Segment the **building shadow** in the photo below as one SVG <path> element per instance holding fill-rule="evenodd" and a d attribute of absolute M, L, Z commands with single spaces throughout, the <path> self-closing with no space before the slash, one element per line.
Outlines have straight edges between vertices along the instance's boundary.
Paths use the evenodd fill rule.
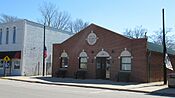
<path fill-rule="evenodd" d="M 165 88 L 163 89 L 162 89 L 149 93 L 149 95 L 162 96 L 175 98 L 175 88 Z"/>
<path fill-rule="evenodd" d="M 35 77 L 38 79 L 50 82 L 53 82 L 57 83 L 55 82 L 64 83 L 71 83 L 86 84 L 99 84 L 114 85 L 122 86 L 131 85 L 136 85 L 140 83 L 128 82 L 118 82 L 109 80 L 95 79 L 81 79 L 69 78 L 65 78 L 51 77 Z"/>

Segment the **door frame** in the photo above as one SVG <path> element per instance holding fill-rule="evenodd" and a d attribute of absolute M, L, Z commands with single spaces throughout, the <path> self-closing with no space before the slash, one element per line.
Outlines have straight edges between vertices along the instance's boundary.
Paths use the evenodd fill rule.
<path fill-rule="evenodd" d="M 108 77 L 107 77 L 107 73 L 106 72 L 107 72 L 107 62 L 109 60 L 109 63 L 111 67 L 111 63 L 110 62 L 111 57 L 108 52 L 105 51 L 104 50 L 103 48 L 101 51 L 97 53 L 97 55 L 95 56 L 95 59 L 96 59 L 96 63 L 95 63 L 96 77 L 97 79 L 107 79 L 108 78 L 109 79 L 110 78 L 110 73 L 111 73 L 110 69 L 108 70 Z M 105 68 L 102 69 L 102 68 L 99 68 L 100 70 L 99 71 L 97 67 L 99 66 L 97 65 L 99 63 L 97 62 L 99 59 L 102 59 L 102 60 L 105 59 L 105 61 L 103 63 L 105 62 L 105 65 L 104 66 L 103 65 L 100 65 L 100 67 L 102 67 L 102 66 L 104 67 L 105 66 Z M 100 64 L 103 62 L 100 60 Z M 100 73 L 100 76 L 98 76 L 99 74 Z M 105 73 L 102 73 L 102 72 L 105 72 Z M 100 72 L 97 72 L 100 71 Z"/>

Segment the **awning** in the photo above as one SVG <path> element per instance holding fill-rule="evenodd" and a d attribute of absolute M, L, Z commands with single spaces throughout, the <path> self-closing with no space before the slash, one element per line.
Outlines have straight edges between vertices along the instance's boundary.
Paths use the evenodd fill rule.
<path fill-rule="evenodd" d="M 9 51 L 5 52 L 0 52 L 0 59 L 2 59 L 7 56 L 11 59 L 21 59 L 21 51 Z"/>

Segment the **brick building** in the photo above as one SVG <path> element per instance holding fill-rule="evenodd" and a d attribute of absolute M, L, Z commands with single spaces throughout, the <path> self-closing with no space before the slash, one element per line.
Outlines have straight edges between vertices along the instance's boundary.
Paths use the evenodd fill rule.
<path fill-rule="evenodd" d="M 148 43 L 146 38 L 138 39 L 130 39 L 124 36 L 96 25 L 92 24 L 86 28 L 60 44 L 53 44 L 53 58 L 52 75 L 53 77 L 62 76 L 68 77 L 83 78 L 108 79 L 116 81 L 126 81 L 143 82 L 147 82 L 158 81 L 163 80 L 162 54 L 162 47 L 149 42 Z M 175 65 L 175 52 L 169 48 L 168 52 L 173 65 Z"/>

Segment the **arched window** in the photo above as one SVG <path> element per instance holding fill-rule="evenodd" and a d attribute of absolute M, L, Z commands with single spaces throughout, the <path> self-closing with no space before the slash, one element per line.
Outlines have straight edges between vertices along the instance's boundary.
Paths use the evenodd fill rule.
<path fill-rule="evenodd" d="M 59 67 L 63 68 L 67 68 L 68 66 L 68 55 L 65 51 L 64 49 L 61 55 L 61 66 Z"/>
<path fill-rule="evenodd" d="M 0 29 L 0 46 L 2 43 L 2 29 Z"/>
<path fill-rule="evenodd" d="M 16 27 L 13 27 L 13 43 L 16 43 Z"/>
<path fill-rule="evenodd" d="M 9 28 L 6 28 L 6 44 L 8 44 L 9 40 Z"/>
<path fill-rule="evenodd" d="M 125 71 L 131 71 L 131 57 L 132 59 L 131 54 L 129 51 L 127 51 L 126 47 L 125 50 L 121 52 L 120 57 L 120 61 L 121 67 L 120 65 L 120 70 Z"/>
<path fill-rule="evenodd" d="M 87 53 L 83 50 L 79 55 L 79 68 L 82 69 L 87 69 L 87 64 L 88 58 Z"/>

